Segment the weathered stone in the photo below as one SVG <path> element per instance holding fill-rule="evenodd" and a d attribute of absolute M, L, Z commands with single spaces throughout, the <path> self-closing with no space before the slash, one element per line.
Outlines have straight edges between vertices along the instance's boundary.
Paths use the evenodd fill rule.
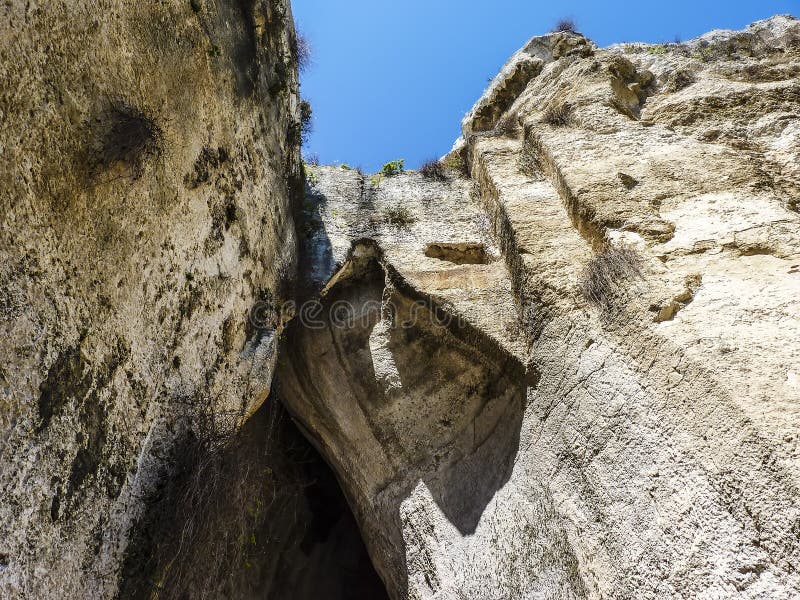
<path fill-rule="evenodd" d="M 299 148 L 286 134 L 297 120 L 297 77 L 292 54 L 293 22 L 288 2 L 147 1 L 132 3 L 113 0 L 106 2 L 6 2 L 0 10 L 0 155 L 0 290 L 0 457 L 0 595 L 4 598 L 106 598 L 115 596 L 131 530 L 169 467 L 169 450 L 198 410 L 207 410 L 234 427 L 258 406 L 269 391 L 275 354 L 266 332 L 248 324 L 252 308 L 266 297 L 279 301 L 282 280 L 292 282 L 296 258 L 288 181 L 299 178 Z"/>
<path fill-rule="evenodd" d="M 354 173 L 326 167 L 313 167 L 306 207 L 314 227 L 304 242 L 308 292 L 322 299 L 314 328 L 296 320 L 281 373 L 283 399 L 337 473 L 362 528 L 372 557 L 393 598 L 461 598 L 796 597 L 799 592 L 800 452 L 800 349 L 800 218 L 797 213 L 799 22 L 791 17 L 776 17 L 739 32 L 716 32 L 679 46 L 622 45 L 595 51 L 554 53 L 554 39 L 584 39 L 560 33 L 533 40 L 508 63 L 464 122 L 463 136 L 445 162 L 468 164 L 475 191 L 454 173 L 448 182 L 431 182 L 412 172 L 371 184 Z M 582 294 L 587 277 L 607 277 L 602 304 Z M 551 123 L 541 117 L 547 106 L 570 103 L 569 123 Z M 486 260 L 450 260 L 478 244 L 486 251 Z M 380 218 L 382 211 L 403 209 L 403 228 Z M 495 128 L 511 115 L 523 128 Z M 542 63 L 520 76 L 531 56 Z"/>
<path fill-rule="evenodd" d="M 180 588 L 175 595 L 314 598 L 316 581 L 330 598 L 378 597 L 341 499 L 332 496 L 328 518 L 318 509 L 333 485 L 307 487 L 325 472 L 292 459 L 297 439 L 263 403 L 268 391 L 279 397 L 333 469 L 390 596 L 395 599 L 650 598 L 696 597 L 795 598 L 800 592 L 800 218 L 798 207 L 800 21 L 778 16 L 738 32 L 714 32 L 681 45 L 624 44 L 600 50 L 580 34 L 561 32 L 534 38 L 506 64 L 462 124 L 462 135 L 445 161 L 447 176 L 366 177 L 357 171 L 308 165 L 297 282 L 291 197 L 298 180 L 300 128 L 291 14 L 286 2 L 141 2 L 133 6 L 110 0 L 97 17 L 95 3 L 37 6 L 6 3 L 0 40 L 2 196 L 0 242 L 0 593 L 4 598 L 151 597 L 174 593 L 173 541 L 206 540 L 180 553 L 213 589 Z M 259 546 L 260 559 L 235 568 L 252 572 L 246 595 L 227 586 L 213 535 L 223 544 Z M 218 451 L 197 436 L 200 413 L 236 441 Z M 208 483 L 187 454 L 209 449 L 215 479 Z M 225 516 L 244 517 L 253 530 L 229 529 Z M 348 572 L 365 587 L 345 590 Z"/>

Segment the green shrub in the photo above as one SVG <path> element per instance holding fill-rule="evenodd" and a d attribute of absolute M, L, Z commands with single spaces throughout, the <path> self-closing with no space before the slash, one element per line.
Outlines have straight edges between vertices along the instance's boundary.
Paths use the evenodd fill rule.
<path fill-rule="evenodd" d="M 384 210 L 383 215 L 383 220 L 386 224 L 401 228 L 407 227 L 416 221 L 416 219 L 408 209 L 404 207 L 391 207 Z"/>
<path fill-rule="evenodd" d="M 381 174 L 388 177 L 394 176 L 403 172 L 404 172 L 404 159 L 398 159 L 384 164 L 381 170 Z"/>
<path fill-rule="evenodd" d="M 466 178 L 470 177 L 469 165 L 462 155 L 461 153 L 454 153 L 449 154 L 442 160 L 443 164 L 447 169 L 458 173 Z"/>
<path fill-rule="evenodd" d="M 647 48 L 647 53 L 653 55 L 663 55 L 667 53 L 667 49 L 665 45 L 659 44 L 660 45 L 651 46 Z"/>
<path fill-rule="evenodd" d="M 305 145 L 308 141 L 309 136 L 313 131 L 313 124 L 312 120 L 313 114 L 313 110 L 310 103 L 303 98 L 300 103 L 300 128 L 301 144 Z"/>

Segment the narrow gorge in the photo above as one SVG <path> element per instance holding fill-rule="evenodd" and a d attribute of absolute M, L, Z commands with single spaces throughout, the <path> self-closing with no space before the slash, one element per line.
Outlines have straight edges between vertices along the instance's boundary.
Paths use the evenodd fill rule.
<path fill-rule="evenodd" d="M 533 37 L 505 64 L 465 118 L 452 152 L 417 172 L 391 162 L 379 173 L 302 162 L 297 36 L 289 0 L 194 0 L 25 3 L 14 0 L 0 7 L 0 190 L 0 598 L 442 600 L 616 598 L 797 598 L 800 587 L 800 20 L 786 15 L 675 44 L 621 44 L 603 48 L 573 30 Z"/>

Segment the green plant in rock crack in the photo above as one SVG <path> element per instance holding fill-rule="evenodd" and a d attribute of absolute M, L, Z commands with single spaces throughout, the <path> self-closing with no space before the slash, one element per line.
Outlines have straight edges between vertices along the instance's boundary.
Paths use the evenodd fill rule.
<path fill-rule="evenodd" d="M 394 176 L 404 172 L 404 159 L 397 159 L 384 164 L 381 170 L 381 174 L 388 177 Z"/>

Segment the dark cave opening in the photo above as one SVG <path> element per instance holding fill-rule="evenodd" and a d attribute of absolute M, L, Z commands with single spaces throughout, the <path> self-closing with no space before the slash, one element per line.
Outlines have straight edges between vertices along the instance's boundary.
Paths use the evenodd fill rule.
<path fill-rule="evenodd" d="M 303 514 L 300 520 L 295 547 L 281 556 L 278 570 L 282 575 L 275 580 L 271 594 L 262 597 L 279 600 L 315 600 L 322 598 L 329 600 L 388 600 L 386 589 L 372 564 L 355 518 L 332 470 L 312 445 L 308 442 L 292 419 L 287 416 L 283 419 L 283 439 L 287 442 L 283 448 L 287 459 L 296 467 L 303 486 L 303 493 L 298 505 Z"/>
<path fill-rule="evenodd" d="M 190 428 L 176 443 L 170 471 L 164 474 L 146 504 L 146 512 L 134 527 L 122 569 L 119 599 L 162 600 L 202 597 L 259 600 L 388 600 L 387 592 L 370 559 L 357 524 L 334 473 L 308 441 L 273 394 L 232 439 L 223 445 L 201 443 L 208 431 Z"/>

